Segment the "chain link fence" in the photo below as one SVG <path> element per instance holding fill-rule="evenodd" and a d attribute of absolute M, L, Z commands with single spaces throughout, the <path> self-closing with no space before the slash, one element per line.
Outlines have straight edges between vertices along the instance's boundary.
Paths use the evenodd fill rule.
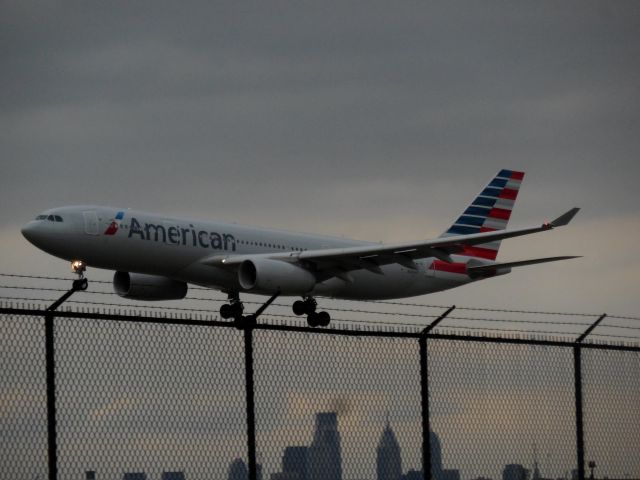
<path fill-rule="evenodd" d="M 608 344 L 576 344 L 562 340 L 432 333 L 403 328 L 365 329 L 357 326 L 316 329 L 291 324 L 261 322 L 238 329 L 227 322 L 102 313 L 55 312 L 0 307 L 0 428 L 1 434 L 0 479 L 21 479 L 358 480 L 566 479 L 590 476 L 590 462 L 594 462 L 594 478 L 640 479 L 640 347 Z"/>

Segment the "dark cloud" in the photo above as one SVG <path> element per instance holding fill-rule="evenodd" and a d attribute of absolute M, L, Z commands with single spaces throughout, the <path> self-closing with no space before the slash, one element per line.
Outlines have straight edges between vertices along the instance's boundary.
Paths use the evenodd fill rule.
<path fill-rule="evenodd" d="M 118 4 L 5 2 L 0 17 L 0 54 L 3 87 L 0 91 L 0 139 L 3 174 L 0 180 L 0 221 L 8 235 L 18 235 L 16 227 L 40 210 L 53 205 L 95 202 L 346 235 L 359 238 L 397 240 L 437 234 L 497 169 L 508 166 L 529 172 L 514 221 L 534 221 L 576 204 L 585 207 L 580 218 L 597 220 L 612 216 L 637 217 L 640 137 L 637 115 L 640 105 L 640 6 L 635 3 L 576 2 L 414 3 L 352 2 L 238 4 L 234 2 L 138 2 Z M 19 254 L 27 256 L 33 249 L 25 244 Z"/>

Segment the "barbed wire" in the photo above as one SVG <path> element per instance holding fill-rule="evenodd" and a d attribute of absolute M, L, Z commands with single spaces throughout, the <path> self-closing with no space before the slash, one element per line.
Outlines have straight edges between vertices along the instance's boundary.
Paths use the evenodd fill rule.
<path fill-rule="evenodd" d="M 579 322 L 568 322 L 511 318 L 505 319 L 477 317 L 450 316 L 446 319 L 463 321 L 522 324 L 555 325 L 588 327 L 591 323 Z M 436 318 L 438 315 L 426 314 L 419 314 L 403 312 L 392 312 L 334 307 L 325 307 L 326 310 L 348 313 L 354 313 L 371 315 L 431 319 Z M 166 309 L 180 311 L 186 311 L 214 313 L 212 309 L 202 309 L 170 306 L 164 305 L 160 306 L 154 305 L 132 305 L 95 301 L 81 301 L 75 300 L 71 303 L 111 306 L 122 308 L 151 309 Z M 41 287 L 31 287 L 0 285 L 0 289 L 12 289 L 41 291 L 64 292 L 67 290 Z M 605 327 L 635 330 L 640 330 L 640 327 L 632 327 L 606 324 L 600 325 Z M 41 299 L 25 297 L 2 297 L 9 299 L 17 298 L 35 301 L 52 301 L 55 299 Z M 221 302 L 225 300 L 210 299 L 195 297 L 187 297 L 187 299 L 200 301 Z M 85 294 L 113 295 L 113 292 L 94 292 L 80 291 Z M 273 306 L 285 308 L 290 308 L 288 304 L 273 302 Z M 251 301 L 242 302 L 249 305 L 262 305 L 263 302 Z M 415 325 L 425 325 L 429 322 Z M 395 322 L 391 324 L 399 324 Z"/>
<path fill-rule="evenodd" d="M 479 321 L 489 322 L 512 323 L 540 324 L 543 325 L 558 325 L 589 327 L 591 324 L 589 323 L 567 322 L 555 321 L 533 320 L 521 319 L 504 319 L 488 318 L 468 317 L 448 316 L 446 319 L 478 322 Z M 613 325 L 603 323 L 599 326 L 605 327 L 636 330 L 640 331 L 640 327 L 636 327 Z"/>
<path fill-rule="evenodd" d="M 68 303 L 86 305 L 94 305 L 115 307 L 123 309 L 137 309 L 141 310 L 148 309 L 173 310 L 215 314 L 212 310 L 200 309 L 181 307 L 171 307 L 143 304 L 145 305 L 130 305 L 114 303 L 89 301 L 83 301 L 67 299 L 64 303 Z M 55 299 L 50 299 L 27 297 L 0 297 L 1 299 L 19 301 L 51 302 L 55 301 Z"/>
<path fill-rule="evenodd" d="M 482 311 L 501 313 L 511 313 L 545 315 L 564 316 L 595 317 L 600 315 L 596 313 L 547 311 L 540 310 L 506 309 L 483 307 L 458 306 L 457 310 Z M 342 301 L 380 304 L 413 307 L 426 308 L 447 309 L 451 305 L 444 305 L 408 302 L 404 302 L 389 300 L 357 300 L 339 299 Z M 0 277 L 6 277 L 47 280 L 66 281 L 72 280 L 71 278 L 47 276 L 18 274 L 10 273 L 0 273 Z M 640 317 L 630 316 L 609 316 L 612 318 L 640 321 Z M 188 289 L 203 291 L 213 291 L 213 289 L 204 287 L 196 286 L 190 284 Z M 91 280 L 92 283 L 105 284 L 111 285 L 112 281 L 96 280 Z M 187 299 L 194 300 L 213 300 L 211 299 L 203 299 L 196 297 L 187 297 Z M 332 300 L 336 300 L 330 297 L 319 297 L 320 298 L 326 298 Z M 92 292 L 95 293 L 103 293 L 101 292 Z"/>
<path fill-rule="evenodd" d="M 607 318 L 617 319 L 628 320 L 640 321 L 640 317 L 626 316 L 607 315 Z"/>
<path fill-rule="evenodd" d="M 534 330 L 512 329 L 498 329 L 479 327 L 460 326 L 456 327 L 449 327 L 456 330 L 472 330 L 491 331 L 513 333 L 542 334 L 551 335 L 570 336 L 574 334 L 573 332 L 564 332 L 552 331 Z M 638 337 L 609 334 L 605 334 L 591 333 L 590 336 L 601 337 L 608 337 L 625 339 L 630 340 L 638 340 Z M 436 326 L 436 332 L 440 329 L 445 327 Z"/>
<path fill-rule="evenodd" d="M 36 275 L 12 274 L 0 273 L 0 277 L 20 278 L 29 279 L 47 280 L 60 281 L 73 281 L 75 278 L 63 277 L 42 276 Z M 112 285 L 112 281 L 98 280 L 93 279 L 89 281 L 92 283 L 105 284 Z M 190 289 L 199 290 L 209 291 L 212 289 L 191 285 L 189 287 Z"/>
<path fill-rule="evenodd" d="M 582 322 L 513 318 L 498 318 L 455 316 L 448 316 L 447 320 L 467 322 L 481 322 L 490 323 L 571 326 L 587 327 L 593 322 Z M 217 314 L 214 309 L 210 309 L 161 305 L 130 305 L 119 303 L 96 301 L 68 300 L 67 302 L 79 305 L 95 305 L 125 309 L 146 310 L 169 310 L 179 312 L 190 312 L 213 315 Z M 439 316 L 434 314 L 371 310 L 367 309 L 324 306 L 323 309 L 334 312 L 407 318 L 418 318 L 429 320 Z M 459 306 L 458 311 L 522 314 L 529 315 L 553 315 L 595 318 L 597 314 L 566 312 L 558 312 Z M 568 333 L 561 331 L 525 330 L 483 326 L 473 327 L 465 325 L 451 325 L 447 328 L 456 328 L 509 332 L 558 334 L 562 335 Z M 408 307 L 446 309 L 450 306 L 394 301 L 375 301 L 367 300 L 359 303 L 367 303 Z M 385 322 L 373 320 L 337 319 L 333 321 L 344 321 L 374 325 L 425 327 L 430 323 Z M 6 289 L 63 293 L 69 289 L 1 284 L 0 289 Z M 44 280 L 51 281 L 70 281 L 70 278 L 9 273 L 0 273 L 0 277 Z M 187 296 L 185 300 L 219 303 L 227 300 L 219 298 L 208 298 L 197 296 Z M 10 296 L 1 298 L 12 300 L 50 302 L 55 299 Z M 640 327 L 602 323 L 600 327 L 635 331 L 639 331 Z M 640 321 L 640 317 L 609 315 L 606 319 L 613 319 L 631 321 Z M 114 295 L 114 291 L 80 291 L 86 295 Z M 300 319 L 294 315 L 262 313 L 266 316 Z M 242 302 L 248 305 L 262 305 L 263 302 L 248 300 Z M 290 308 L 290 304 L 273 302 L 274 307 Z M 189 287 L 193 289 L 211 292 L 216 291 L 206 287 Z M 111 285 L 110 281 L 91 280 L 92 283 Z M 613 335 L 591 334 L 597 336 L 606 336 L 637 339 L 632 337 Z"/>
<path fill-rule="evenodd" d="M 330 311 L 334 311 L 375 315 L 380 315 L 430 319 L 437 318 L 437 315 L 427 314 L 419 314 L 403 312 L 391 312 L 357 309 L 349 309 L 337 307 L 324 307 Z M 448 319 L 457 320 L 517 323 L 546 324 L 588 326 L 588 323 L 566 322 L 558 322 L 538 320 L 510 319 L 497 319 L 449 316 Z M 0 289 L 36 290 L 43 291 L 65 292 L 65 289 L 59 289 L 47 288 L 0 285 Z M 223 300 L 202 298 L 200 297 L 185 297 L 189 300 L 217 302 L 225 301 Z M 113 295 L 113 292 L 95 292 L 83 291 L 80 293 L 87 294 Z M 110 304 L 103 302 L 87 301 L 82 303 L 92 304 L 111 305 L 115 306 L 118 304 Z M 275 302 L 271 305 L 278 307 L 289 308 L 291 305 Z M 244 304 L 253 305 L 262 305 L 262 302 L 252 301 L 243 301 Z M 152 306 L 146 308 L 167 308 L 175 310 L 182 310 L 178 307 L 164 307 Z M 120 305 L 124 307 L 145 308 L 143 305 L 136 305 L 132 306 L 124 305 Z M 192 309 L 192 311 L 212 311 L 203 309 Z M 79 303 L 77 300 L 73 303 Z"/>
<path fill-rule="evenodd" d="M 146 304 L 142 305 L 131 305 L 103 302 L 72 300 L 67 300 L 67 303 L 78 305 L 98 305 L 104 307 L 112 307 L 127 311 L 162 310 L 169 310 L 179 312 L 187 312 L 215 316 L 215 312 L 204 309 L 159 306 Z M 510 328 L 498 328 L 486 326 L 476 327 L 465 325 L 439 325 L 437 329 L 444 329 L 490 331 L 509 333 L 520 333 L 562 335 L 576 335 L 581 332 L 573 332 L 542 330 L 533 330 Z M 516 319 L 510 320 L 490 318 L 456 317 L 446 317 L 453 320 L 472 321 L 483 321 L 489 323 L 511 323 L 564 325 L 584 327 L 588 325 L 572 322 L 553 322 L 530 320 L 520 320 Z M 332 318 L 336 322 L 357 323 L 370 326 L 409 327 L 421 329 L 426 327 L 429 323 L 388 322 L 372 320 L 364 320 L 341 318 Z M 54 299 L 49 299 L 29 297 L 2 297 L 7 300 L 41 302 L 50 302 Z M 591 336 L 602 337 L 623 338 L 629 340 L 638 340 L 639 337 L 624 335 L 592 333 Z M 302 317 L 279 313 L 263 313 L 262 316 L 276 318 L 298 319 Z M 607 325 L 601 326 L 630 330 L 640 330 L 638 327 Z"/>
<path fill-rule="evenodd" d="M 483 311 L 501 313 L 509 313 L 528 314 L 545 315 L 564 316 L 593 317 L 597 317 L 599 314 L 591 313 L 569 312 L 539 311 L 535 310 L 504 309 L 481 307 L 473 307 L 457 306 L 456 310 Z M 363 300 L 363 302 L 370 303 L 379 303 L 393 305 L 398 305 L 414 307 L 422 307 L 444 309 L 449 308 L 451 305 L 439 305 L 405 302 L 389 301 Z M 348 301 L 360 301 L 358 300 L 345 300 Z M 640 317 L 636 319 L 640 320 Z"/>
<path fill-rule="evenodd" d="M 465 325 L 453 326 L 440 325 L 435 329 L 433 333 L 438 333 L 449 330 L 456 332 L 465 331 L 473 331 L 496 332 L 503 334 L 553 335 L 558 336 L 572 337 L 580 333 L 578 332 L 565 332 L 546 330 L 536 330 L 508 328 L 474 327 Z M 402 322 L 387 322 L 340 318 L 332 318 L 332 322 L 343 323 L 360 324 L 370 328 L 383 327 L 393 327 L 398 328 L 405 327 L 409 327 L 419 331 L 428 325 Z M 146 305 L 138 307 L 119 304 L 86 302 L 69 300 L 65 303 L 91 305 L 112 306 L 122 310 L 132 312 L 142 311 L 148 309 L 161 309 L 165 307 L 151 306 Z M 638 337 L 632 336 L 601 333 L 591 333 L 590 337 L 609 338 L 614 338 L 634 341 L 638 341 Z M 301 320 L 301 318 L 294 315 L 271 313 L 263 313 L 261 316 L 274 319 Z M 217 318 L 212 312 L 198 309 L 175 308 L 171 310 L 177 310 L 181 312 L 193 312 L 211 315 L 211 318 Z M 29 298 L 7 297 L 16 300 L 45 301 L 50 301 L 50 299 L 41 299 Z M 178 318 L 187 319 L 181 313 L 177 313 Z M 169 317 L 175 317 L 174 312 L 169 312 Z M 202 318 L 203 323 L 206 323 L 207 318 Z M 78 313 L 85 313 L 84 310 Z"/>

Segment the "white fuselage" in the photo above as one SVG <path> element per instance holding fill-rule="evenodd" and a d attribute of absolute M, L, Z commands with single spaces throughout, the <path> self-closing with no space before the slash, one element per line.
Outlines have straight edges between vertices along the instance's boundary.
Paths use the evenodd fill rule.
<path fill-rule="evenodd" d="M 327 236 L 314 235 L 232 224 L 158 215 L 140 211 L 96 206 L 75 206 L 51 209 L 39 217 L 56 216 L 62 220 L 53 221 L 46 218 L 30 222 L 22 229 L 23 233 L 34 245 L 50 254 L 70 261 L 81 260 L 90 267 L 163 276 L 228 292 L 242 292 L 237 272 L 204 263 L 204 259 L 218 255 L 248 255 L 291 252 L 370 245 L 375 243 Z M 473 281 L 467 274 L 438 271 L 432 268 L 433 258 L 416 260 L 417 270 L 397 264 L 383 265 L 380 273 L 362 269 L 350 272 L 350 281 L 335 277 L 318 283 L 310 294 L 345 299 L 387 299 L 414 296 L 452 288 Z M 468 257 L 461 259 L 453 255 L 455 261 L 468 261 Z"/>

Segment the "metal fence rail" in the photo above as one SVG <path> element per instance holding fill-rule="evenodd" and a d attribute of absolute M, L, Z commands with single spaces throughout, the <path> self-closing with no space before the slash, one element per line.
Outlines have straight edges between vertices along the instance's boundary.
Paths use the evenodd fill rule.
<path fill-rule="evenodd" d="M 640 349 L 636 346 L 548 340 L 540 338 L 507 338 L 435 333 L 432 328 L 408 331 L 336 327 L 317 329 L 297 325 L 258 323 L 239 330 L 228 322 L 141 316 L 0 307 L 0 384 L 1 478 L 77 479 L 94 470 L 98 479 L 121 479 L 128 472 L 145 472 L 147 478 L 283 480 L 431 479 L 438 480 L 520 478 L 588 478 L 590 461 L 596 461 L 595 477 L 640 478 Z"/>

